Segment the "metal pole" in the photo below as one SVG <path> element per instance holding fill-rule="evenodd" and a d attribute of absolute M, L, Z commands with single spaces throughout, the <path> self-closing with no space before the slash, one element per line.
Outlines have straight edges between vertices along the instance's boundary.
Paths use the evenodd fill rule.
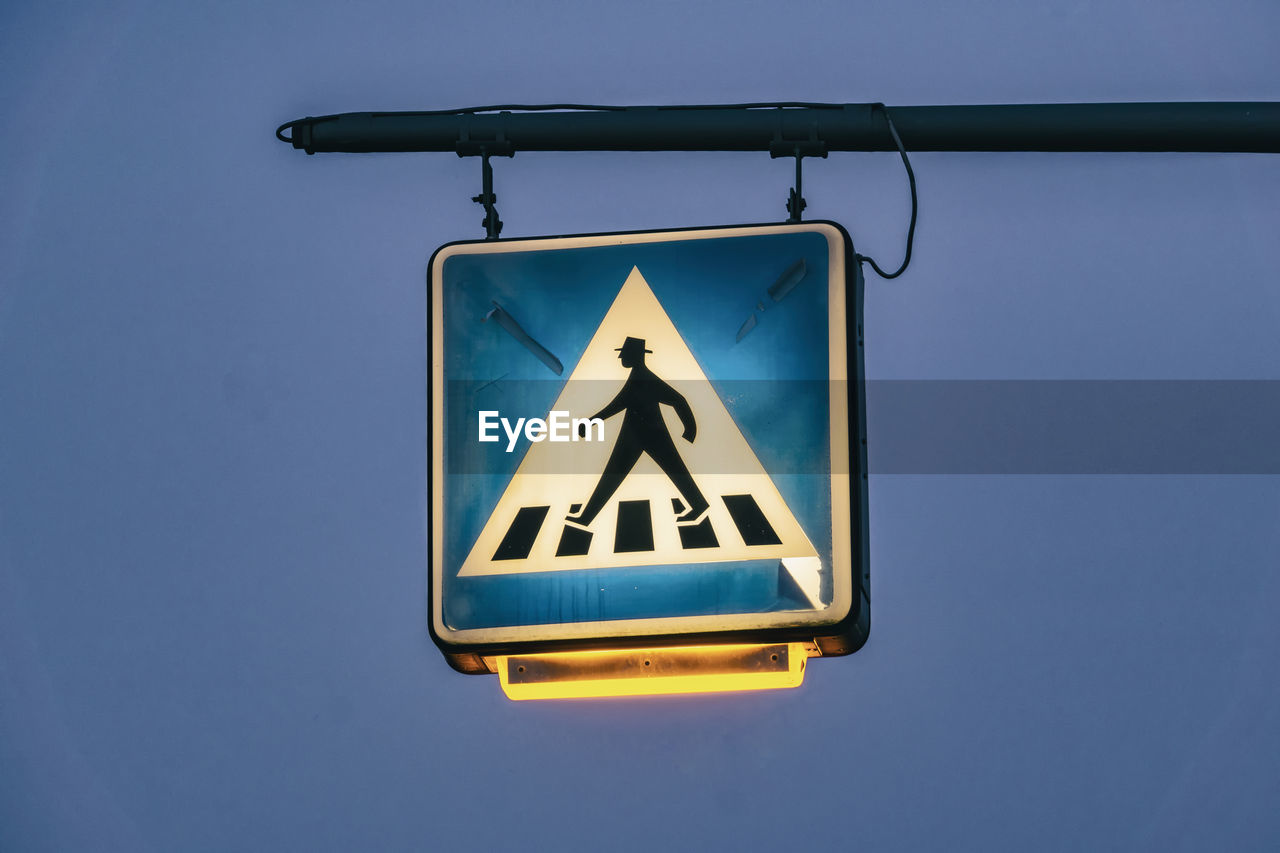
<path fill-rule="evenodd" d="M 290 138 L 280 137 L 305 152 L 453 152 L 461 156 L 480 154 L 482 148 L 495 157 L 521 151 L 767 151 L 776 156 L 792 156 L 798 145 L 804 156 L 822 156 L 829 151 L 895 151 L 883 114 L 874 103 L 794 107 L 632 107 L 595 110 L 478 113 L 368 112 L 304 118 L 288 124 Z M 1204 102 L 1200 103 L 1149 103 L 911 106 L 888 108 L 905 144 L 910 151 L 1183 152 L 1235 152 L 1280 153 L 1280 102 Z"/>

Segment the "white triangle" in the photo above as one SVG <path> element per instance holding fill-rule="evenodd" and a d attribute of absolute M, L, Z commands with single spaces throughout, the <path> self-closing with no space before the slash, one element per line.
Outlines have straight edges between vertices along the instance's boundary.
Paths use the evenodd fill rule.
<path fill-rule="evenodd" d="M 810 602 L 818 607 L 818 581 L 822 561 L 639 270 L 633 268 L 551 409 L 584 418 L 602 409 L 630 375 L 616 351 L 628 336 L 645 340 L 645 365 L 686 398 L 697 424 L 693 443 L 681 439 L 682 423 L 669 405 L 661 410 L 679 453 L 710 506 L 708 513 L 718 546 L 686 549 L 682 544 L 671 499 L 679 497 L 679 490 L 648 455 L 643 455 L 589 528 L 592 536 L 586 555 L 556 556 L 571 505 L 585 503 L 593 491 L 615 443 L 624 415 L 619 413 L 605 421 L 605 440 L 531 444 L 458 574 L 469 576 L 770 559 L 782 561 Z M 652 521 L 653 551 L 613 552 L 619 502 L 648 499 Z M 732 495 L 750 495 L 780 543 L 747 545 L 723 498 Z M 548 507 L 526 558 L 492 559 L 522 508 Z"/>

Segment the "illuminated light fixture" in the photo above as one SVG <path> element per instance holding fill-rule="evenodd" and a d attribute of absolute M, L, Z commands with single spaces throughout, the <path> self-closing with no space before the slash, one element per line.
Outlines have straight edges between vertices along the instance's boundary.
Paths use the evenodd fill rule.
<path fill-rule="evenodd" d="M 589 698 L 763 690 L 798 687 L 803 681 L 807 656 L 804 643 L 781 643 L 765 645 L 739 644 L 499 656 L 496 661 L 501 687 L 510 700 Z"/>
<path fill-rule="evenodd" d="M 507 697 L 518 700 L 750 691 L 800 686 L 809 657 L 848 655 L 864 645 L 869 630 L 866 447 L 861 278 L 849 235 L 835 223 L 809 222 L 452 243 L 437 250 L 428 266 L 429 629 L 453 669 L 470 674 L 495 673 Z"/>

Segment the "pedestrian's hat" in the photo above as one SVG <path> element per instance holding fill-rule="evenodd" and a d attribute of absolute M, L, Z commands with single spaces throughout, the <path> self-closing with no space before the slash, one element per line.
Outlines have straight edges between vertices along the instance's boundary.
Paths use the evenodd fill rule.
<path fill-rule="evenodd" d="M 652 351 L 645 348 L 645 340 L 638 338 L 628 336 L 625 340 L 623 346 L 615 349 L 615 351 L 622 352 L 628 354 L 635 354 L 639 352 L 652 354 Z"/>

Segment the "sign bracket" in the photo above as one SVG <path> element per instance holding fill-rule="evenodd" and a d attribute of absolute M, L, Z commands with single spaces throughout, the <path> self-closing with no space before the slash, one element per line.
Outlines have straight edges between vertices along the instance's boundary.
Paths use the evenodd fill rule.
<path fill-rule="evenodd" d="M 815 120 L 807 125 L 808 135 L 802 139 L 785 139 L 781 120 L 769 147 L 771 158 L 793 156 L 795 160 L 795 180 L 787 201 L 788 223 L 800 223 L 801 215 L 807 204 L 802 194 L 802 160 L 805 156 L 826 158 L 828 153 L 827 147 L 818 135 L 818 126 Z"/>
<path fill-rule="evenodd" d="M 485 216 L 482 222 L 486 232 L 486 240 L 497 240 L 501 232 L 503 225 L 495 206 L 497 197 L 493 189 L 493 174 L 490 159 L 490 154 L 482 148 L 480 156 L 482 161 L 482 193 L 472 197 L 472 201 L 483 205 L 485 212 Z"/>
<path fill-rule="evenodd" d="M 469 128 L 464 127 L 456 140 L 454 148 L 459 157 L 480 156 L 482 163 L 482 193 L 472 197 L 472 201 L 484 205 L 485 217 L 482 222 L 486 232 L 486 240 L 498 240 L 503 224 L 495 208 L 496 196 L 493 190 L 493 176 L 490 156 L 514 157 L 515 147 L 507 137 L 504 128 L 500 127 L 493 131 L 490 138 L 474 139 Z M 510 116 L 509 112 L 503 112 L 499 116 Z"/>

